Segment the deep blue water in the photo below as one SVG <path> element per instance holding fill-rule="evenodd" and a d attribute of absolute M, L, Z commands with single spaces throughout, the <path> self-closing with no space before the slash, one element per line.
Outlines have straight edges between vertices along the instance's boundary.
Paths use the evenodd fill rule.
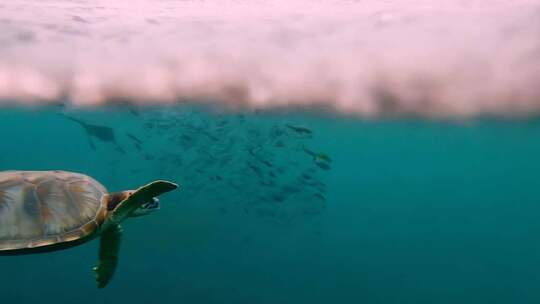
<path fill-rule="evenodd" d="M 540 299 L 540 225 L 539 221 L 540 173 L 540 121 L 535 119 L 510 121 L 487 119 L 464 121 L 431 121 L 412 119 L 361 120 L 304 113 L 219 113 L 185 107 L 163 109 L 109 109 L 78 111 L 57 109 L 0 109 L 0 169 L 36 170 L 59 169 L 81 172 L 93 176 L 112 191 L 134 188 L 160 177 L 180 183 L 181 189 L 163 196 L 160 212 L 126 221 L 119 268 L 112 282 L 103 290 L 96 289 L 91 270 L 97 255 L 97 241 L 61 252 L 0 258 L 2 303 L 305 303 L 538 303 Z M 82 125 L 66 118 L 65 114 L 88 124 L 105 126 L 114 132 L 114 140 L 91 137 Z M 303 149 L 330 156 L 332 163 L 313 157 Z M 313 133 L 295 131 L 293 127 L 305 127 Z"/>

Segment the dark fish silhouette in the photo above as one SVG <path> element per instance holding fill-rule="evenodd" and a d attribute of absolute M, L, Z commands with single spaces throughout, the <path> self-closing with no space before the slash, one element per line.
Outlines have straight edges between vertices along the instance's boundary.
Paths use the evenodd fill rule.
<path fill-rule="evenodd" d="M 326 202 L 326 200 L 325 196 L 319 193 L 315 193 L 313 196 L 325 202 Z"/>
<path fill-rule="evenodd" d="M 117 151 L 123 154 L 126 154 L 126 152 L 122 147 L 118 146 L 114 149 Z"/>
<path fill-rule="evenodd" d="M 137 117 L 141 116 L 140 115 L 139 111 L 135 109 L 130 107 L 129 109 L 128 107 L 128 111 L 133 115 Z"/>
<path fill-rule="evenodd" d="M 311 180 L 312 178 L 309 174 L 305 173 L 304 173 L 301 175 L 304 180 Z"/>
<path fill-rule="evenodd" d="M 194 139 L 188 135 L 184 134 L 180 136 L 182 137 L 181 138 L 186 141 L 190 141 Z"/>
<path fill-rule="evenodd" d="M 254 164 L 249 163 L 247 164 L 249 168 L 253 171 L 261 178 L 263 177 L 263 174 L 261 169 L 256 166 L 252 165 Z"/>
<path fill-rule="evenodd" d="M 285 146 L 286 145 L 282 142 L 284 141 L 279 140 L 277 141 L 276 141 L 274 145 L 275 145 L 275 147 L 281 148 Z"/>
<path fill-rule="evenodd" d="M 223 120 L 217 123 L 218 128 L 219 127 L 222 127 L 226 125 L 227 123 L 228 125 L 228 121 L 227 120 Z"/>
<path fill-rule="evenodd" d="M 323 183 L 319 181 L 303 181 L 302 184 L 313 188 L 322 193 L 325 193 L 326 191 L 326 185 Z"/>
<path fill-rule="evenodd" d="M 205 174 L 205 171 L 203 169 L 199 168 L 197 168 L 196 171 L 197 172 L 200 174 Z"/>
<path fill-rule="evenodd" d="M 305 127 L 301 126 L 295 126 L 287 124 L 286 126 L 290 129 L 299 134 L 303 134 L 310 135 L 314 133 L 309 129 Z"/>
<path fill-rule="evenodd" d="M 109 127 L 91 124 L 70 116 L 63 114 L 59 114 L 64 117 L 81 125 L 87 134 L 89 139 L 89 143 L 92 149 L 96 149 L 93 139 L 95 138 L 100 140 L 104 142 L 110 142 L 116 144 L 118 149 L 122 149 L 118 145 L 116 141 L 115 135 L 113 129 Z"/>
<path fill-rule="evenodd" d="M 331 169 L 330 164 L 329 166 L 326 162 L 322 162 L 316 161 L 315 164 L 320 168 L 326 171 L 330 170 Z"/>
<path fill-rule="evenodd" d="M 188 125 L 184 125 L 184 127 L 188 128 L 201 135 L 203 135 L 209 138 L 214 141 L 219 141 L 220 139 L 212 134 L 201 127 L 194 126 Z"/>
<path fill-rule="evenodd" d="M 139 151 L 143 150 L 142 149 L 141 145 L 137 143 L 134 143 L 135 148 Z"/>
<path fill-rule="evenodd" d="M 319 152 L 315 152 L 308 149 L 304 146 L 302 146 L 303 151 L 307 154 L 311 156 L 316 161 L 324 161 L 330 163 L 332 162 L 332 160 L 327 154 Z"/>
<path fill-rule="evenodd" d="M 152 129 L 155 127 L 155 123 L 150 121 L 148 122 L 147 122 L 143 125 L 147 128 Z"/>
<path fill-rule="evenodd" d="M 270 161 L 264 160 L 259 160 L 268 167 L 272 168 L 273 167 L 272 163 L 268 162 Z"/>
<path fill-rule="evenodd" d="M 285 197 L 281 195 L 277 194 L 275 195 L 273 195 L 272 198 L 274 201 L 279 203 L 284 201 L 285 199 Z"/>
<path fill-rule="evenodd" d="M 133 135 L 129 133 L 126 133 L 126 135 L 138 144 L 140 145 L 138 146 L 142 145 L 143 142 L 140 139 Z"/>

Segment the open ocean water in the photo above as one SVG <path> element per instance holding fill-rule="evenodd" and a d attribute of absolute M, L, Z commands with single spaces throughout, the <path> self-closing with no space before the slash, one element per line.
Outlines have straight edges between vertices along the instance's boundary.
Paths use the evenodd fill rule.
<path fill-rule="evenodd" d="M 540 121 L 536 119 L 514 121 L 491 119 L 460 121 L 430 121 L 423 119 L 394 119 L 376 120 L 354 119 L 304 112 L 274 113 L 224 113 L 187 106 L 146 108 L 106 108 L 82 111 L 57 108 L 26 109 L 14 108 L 0 110 L 1 169 L 37 170 L 60 169 L 86 173 L 103 183 L 111 191 L 130 189 L 160 177 L 178 182 L 181 189 L 162 196 L 162 210 L 145 217 L 130 219 L 125 223 L 119 268 L 111 284 L 101 291 L 96 288 L 91 269 L 97 257 L 97 240 L 59 253 L 0 257 L 2 300 L 6 303 L 271 303 L 534 303 L 540 301 L 540 253 L 538 208 L 540 164 L 536 160 L 540 152 Z M 309 151 L 329 157 L 313 157 Z"/>
<path fill-rule="evenodd" d="M 181 188 L 161 196 L 161 211 L 125 221 L 118 270 L 106 289 L 97 289 L 92 270 L 98 255 L 98 240 L 56 253 L 0 257 L 0 304 L 60 303 L 75 304 L 219 303 L 250 304 L 360 304 L 540 304 L 540 78 L 540 3 L 536 0 L 459 1 L 449 0 L 257 0 L 251 1 L 215 0 L 1 0 L 0 9 L 0 170 L 62 170 L 80 172 L 96 178 L 112 192 L 136 188 L 159 178 L 177 182 Z M 14 229 L 0 219 L 0 232 Z"/>

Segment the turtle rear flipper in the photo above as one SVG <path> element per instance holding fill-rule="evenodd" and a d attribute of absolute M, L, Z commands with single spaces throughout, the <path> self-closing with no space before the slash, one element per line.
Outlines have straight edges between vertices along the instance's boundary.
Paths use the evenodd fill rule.
<path fill-rule="evenodd" d="M 151 201 L 155 197 L 178 188 L 177 184 L 171 182 L 160 180 L 149 183 L 149 184 L 139 188 L 133 192 L 130 196 L 120 203 L 111 216 L 110 220 L 118 224 L 128 217 L 129 217 L 131 213 L 145 203 Z"/>

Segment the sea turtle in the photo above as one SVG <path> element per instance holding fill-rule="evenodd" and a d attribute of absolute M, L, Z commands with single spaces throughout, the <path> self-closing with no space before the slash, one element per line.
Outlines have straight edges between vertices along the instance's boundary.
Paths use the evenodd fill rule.
<path fill-rule="evenodd" d="M 99 288 L 105 287 L 112 277 L 116 268 L 122 231 L 120 223 L 128 217 L 145 215 L 159 208 L 159 201 L 156 197 L 161 194 L 176 189 L 177 185 L 171 182 L 158 180 L 137 189 L 109 194 L 104 186 L 89 176 L 77 173 L 62 171 L 0 171 L 0 255 L 16 255 L 54 251 L 74 247 L 100 236 L 100 241 L 98 262 L 94 269 L 97 284 Z"/>

